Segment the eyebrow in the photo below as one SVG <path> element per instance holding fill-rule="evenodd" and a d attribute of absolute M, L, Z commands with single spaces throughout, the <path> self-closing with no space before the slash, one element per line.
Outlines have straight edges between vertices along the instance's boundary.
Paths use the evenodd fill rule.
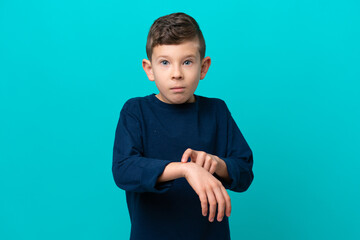
<path fill-rule="evenodd" d="M 184 58 L 190 58 L 188 57 L 196 58 L 196 56 L 192 54 L 190 54 L 183 57 Z M 165 55 L 161 55 L 157 57 L 157 59 L 162 57 L 165 58 L 169 58 L 169 56 Z"/>

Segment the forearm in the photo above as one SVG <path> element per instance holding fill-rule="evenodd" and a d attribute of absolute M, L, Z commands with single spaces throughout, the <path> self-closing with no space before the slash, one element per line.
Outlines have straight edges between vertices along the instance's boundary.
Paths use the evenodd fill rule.
<path fill-rule="evenodd" d="M 176 162 L 171 162 L 173 163 L 169 163 L 165 168 L 163 172 L 159 177 L 157 181 L 157 183 L 164 182 L 176 179 L 181 178 L 185 176 L 185 168 L 186 163 Z"/>
<path fill-rule="evenodd" d="M 114 179 L 117 186 L 122 189 L 126 191 L 133 192 L 162 192 L 166 190 L 160 189 L 156 187 L 157 180 L 158 176 L 162 173 L 165 168 L 170 162 L 165 160 L 160 159 L 148 158 L 137 156 L 125 156 L 120 153 L 117 148 L 114 149 L 112 170 Z"/>

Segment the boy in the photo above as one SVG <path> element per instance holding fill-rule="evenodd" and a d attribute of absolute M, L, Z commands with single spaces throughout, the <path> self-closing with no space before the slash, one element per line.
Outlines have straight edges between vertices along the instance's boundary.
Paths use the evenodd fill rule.
<path fill-rule="evenodd" d="M 247 190 L 253 179 L 252 165 L 253 161 L 252 152 L 233 119 L 224 101 L 214 98 L 208 98 L 194 94 L 200 79 L 204 78 L 212 60 L 205 56 L 205 41 L 197 23 L 193 18 L 183 13 L 175 13 L 158 18 L 150 28 L 146 47 L 148 60 L 144 59 L 142 65 L 150 81 L 154 81 L 159 91 L 157 95 L 153 94 L 143 97 L 132 98 L 125 103 L 121 111 L 115 137 L 112 168 L 114 179 L 118 187 L 125 190 L 131 223 L 131 232 L 130 239 L 137 240 L 143 239 L 170 240 L 182 239 L 186 240 L 197 239 L 215 240 L 230 239 L 228 218 L 231 211 L 230 197 L 225 189 L 240 192 Z"/>

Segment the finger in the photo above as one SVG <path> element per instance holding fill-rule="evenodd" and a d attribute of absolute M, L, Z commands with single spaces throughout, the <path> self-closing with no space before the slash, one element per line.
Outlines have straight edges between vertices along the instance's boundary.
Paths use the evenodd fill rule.
<path fill-rule="evenodd" d="M 191 160 L 200 166 L 203 167 L 205 162 L 206 154 L 205 152 L 200 152 L 196 155 L 198 156 L 193 160 L 193 159 Z"/>
<path fill-rule="evenodd" d="M 228 217 L 230 216 L 232 207 L 231 206 L 231 200 L 229 195 L 224 187 L 222 187 L 221 190 L 223 194 L 225 201 L 226 216 Z"/>
<path fill-rule="evenodd" d="M 217 167 L 217 163 L 215 162 L 211 162 L 211 166 L 209 170 L 210 173 L 213 174 L 216 172 Z"/>
<path fill-rule="evenodd" d="M 207 191 L 207 195 L 209 206 L 209 221 L 212 222 L 214 221 L 214 216 L 215 218 L 217 204 L 215 195 L 214 194 L 212 189 L 210 189 Z"/>
<path fill-rule="evenodd" d="M 208 155 L 206 155 L 205 160 L 205 164 L 204 162 L 203 168 L 208 171 L 210 171 L 212 164 L 212 158 Z"/>
<path fill-rule="evenodd" d="M 183 154 L 182 159 L 181 157 L 181 162 L 187 162 L 188 160 L 188 159 L 192 153 L 193 150 L 190 148 L 188 148 Z"/>
<path fill-rule="evenodd" d="M 212 174 L 215 173 L 218 167 L 218 162 L 217 160 L 212 158 L 210 170 L 209 168 L 209 172 Z M 214 155 L 213 157 L 215 157 Z"/>
<path fill-rule="evenodd" d="M 220 222 L 221 222 L 224 216 L 225 212 L 225 201 L 223 193 L 221 190 L 221 188 L 215 188 L 214 191 L 215 195 L 218 205 L 218 210 L 217 221 Z"/>
<path fill-rule="evenodd" d="M 201 203 L 202 215 L 205 216 L 207 215 L 208 211 L 208 203 L 207 198 L 205 192 L 203 192 L 199 194 L 199 198 Z"/>

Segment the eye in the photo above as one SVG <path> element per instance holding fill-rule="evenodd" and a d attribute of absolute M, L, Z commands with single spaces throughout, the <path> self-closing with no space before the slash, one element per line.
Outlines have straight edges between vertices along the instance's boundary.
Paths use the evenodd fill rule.
<path fill-rule="evenodd" d="M 187 60 L 183 63 L 186 65 L 190 65 L 192 62 L 193 61 Z"/>
<path fill-rule="evenodd" d="M 160 63 L 163 65 L 168 65 L 170 63 L 166 60 L 162 60 Z"/>

